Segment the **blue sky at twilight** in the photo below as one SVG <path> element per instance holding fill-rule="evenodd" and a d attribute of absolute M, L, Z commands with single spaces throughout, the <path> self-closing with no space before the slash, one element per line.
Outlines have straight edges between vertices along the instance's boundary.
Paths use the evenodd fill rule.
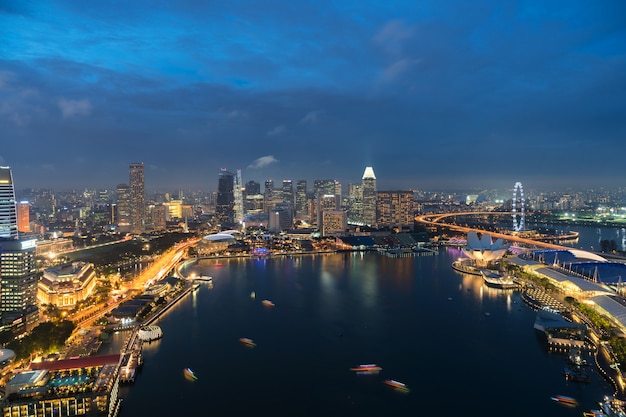
<path fill-rule="evenodd" d="M 0 0 L 0 164 L 11 166 L 17 188 L 34 187 L 62 189 L 92 187 L 109 188 L 128 181 L 128 165 L 133 162 L 145 162 L 147 189 L 184 188 L 216 189 L 219 168 L 242 169 L 243 181 L 335 178 L 346 184 L 359 181 L 366 165 L 374 166 L 380 188 L 511 188 L 516 180 L 529 187 L 623 186 L 626 123 L 626 1 L 391 1 L 387 2 L 335 1 L 32 1 Z"/>

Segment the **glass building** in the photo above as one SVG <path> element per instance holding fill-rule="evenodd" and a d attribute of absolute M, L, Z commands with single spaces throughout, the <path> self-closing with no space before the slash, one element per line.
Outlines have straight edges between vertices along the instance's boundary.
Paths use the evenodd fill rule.
<path fill-rule="evenodd" d="M 0 238 L 5 238 L 16 239 L 18 236 L 18 231 L 17 212 L 14 188 L 11 170 L 9 167 L 0 167 Z"/>

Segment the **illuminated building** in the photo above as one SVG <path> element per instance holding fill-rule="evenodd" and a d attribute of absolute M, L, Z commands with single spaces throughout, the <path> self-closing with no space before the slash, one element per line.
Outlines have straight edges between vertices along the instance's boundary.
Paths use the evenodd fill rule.
<path fill-rule="evenodd" d="M 4 167 L 0 166 L 0 238 L 18 239 L 18 228 L 17 213 L 13 180 L 11 171 L 9 167 Z"/>
<path fill-rule="evenodd" d="M 221 225 L 222 229 L 228 229 L 234 225 L 234 174 L 224 169 L 222 169 L 219 174 L 217 195 L 216 202 L 216 215 L 218 224 Z"/>
<path fill-rule="evenodd" d="M 346 213 L 342 210 L 322 210 L 322 226 L 320 229 L 322 237 L 340 235 L 344 235 L 347 227 Z"/>
<path fill-rule="evenodd" d="M 129 212 L 130 216 L 130 231 L 134 234 L 140 234 L 144 232 L 145 228 L 145 202 L 144 179 L 144 163 L 133 163 L 130 165 L 129 176 L 129 194 L 130 208 Z"/>
<path fill-rule="evenodd" d="M 2 315 L 2 322 L 7 323 L 16 320 L 23 320 L 27 330 L 37 322 L 36 294 L 37 286 L 37 279 L 35 273 L 35 259 L 36 239 L 0 239 L 0 311 Z"/>
<path fill-rule="evenodd" d="M 261 194 L 260 189 L 260 184 L 257 182 L 252 180 L 247 182 L 245 186 L 245 190 L 246 196 L 254 195 L 258 195 Z"/>
<path fill-rule="evenodd" d="M 294 206 L 294 195 L 293 184 L 292 180 L 288 179 L 283 179 L 282 184 L 282 202 L 284 202 L 289 203 L 291 208 L 295 207 Z"/>
<path fill-rule="evenodd" d="M 413 191 L 377 191 L 377 225 L 379 228 L 384 227 L 392 229 L 396 228 L 400 230 L 408 228 L 413 230 L 414 220 L 414 214 Z"/>
<path fill-rule="evenodd" d="M 234 187 L 233 191 L 234 197 L 234 223 L 240 223 L 243 221 L 244 215 L 243 191 L 243 187 L 241 174 L 241 170 L 238 169 L 234 178 Z"/>
<path fill-rule="evenodd" d="M 41 257 L 45 256 L 50 258 L 54 258 L 58 254 L 63 252 L 68 251 L 73 249 L 73 240 L 68 238 L 59 238 L 51 240 L 38 240 L 36 243 L 36 247 L 35 254 L 37 257 Z"/>
<path fill-rule="evenodd" d="M 274 209 L 276 202 L 273 180 L 269 179 L 265 181 L 264 188 L 264 211 L 267 213 Z"/>
<path fill-rule="evenodd" d="M 122 232 L 130 232 L 130 192 L 128 184 L 119 184 L 117 187 L 117 222 L 118 230 Z"/>
<path fill-rule="evenodd" d="M 74 262 L 60 265 L 44 270 L 43 275 L 38 283 L 37 298 L 40 304 L 51 304 L 61 308 L 73 308 L 78 302 L 87 298 L 91 293 L 96 284 L 96 275 L 93 264 L 85 262 Z"/>
<path fill-rule="evenodd" d="M 206 236 L 201 240 L 200 240 L 196 246 L 196 249 L 199 256 L 211 255 L 212 254 L 224 251 L 230 246 L 228 245 L 234 244 L 236 240 L 233 235 L 225 233 L 217 233 Z"/>
<path fill-rule="evenodd" d="M 348 219 L 348 222 L 352 224 L 363 225 L 363 189 L 362 184 L 349 184 L 347 215 Z"/>
<path fill-rule="evenodd" d="M 93 356 L 71 359 L 31 363 L 30 370 L 22 371 L 14 375 L 7 383 L 5 389 L 6 394 L 2 401 L 2 416 L 24 416 L 40 417 L 57 416 L 107 417 L 118 415 L 121 400 L 118 398 L 120 355 L 116 355 Z"/>
<path fill-rule="evenodd" d="M 322 219 L 321 214 L 322 210 L 336 210 L 340 208 L 341 186 L 338 181 L 328 179 L 326 180 L 314 180 L 314 192 L 316 208 L 315 212 L 317 225 L 321 230 L 321 225 Z"/>
<path fill-rule="evenodd" d="M 295 205 L 295 217 L 300 220 L 306 220 L 308 217 L 307 191 L 307 180 L 298 180 L 296 184 Z"/>
<path fill-rule="evenodd" d="M 291 213 L 292 209 L 289 203 L 283 202 L 285 203 L 277 203 L 275 209 L 269 213 L 268 226 L 268 230 L 273 232 L 277 232 L 284 231 L 291 229 L 293 221 Z"/>
<path fill-rule="evenodd" d="M 376 208 L 377 198 L 377 194 L 376 177 L 372 167 L 366 167 L 362 178 L 363 208 L 363 221 L 366 225 L 375 226 L 377 218 Z"/>
<path fill-rule="evenodd" d="M 502 238 L 499 238 L 494 242 L 489 234 L 482 234 L 480 239 L 475 231 L 469 231 L 467 237 L 467 246 L 462 249 L 463 253 L 475 262 L 479 266 L 485 266 L 491 262 L 501 258 L 507 252 L 509 245 L 504 242 Z"/>
<path fill-rule="evenodd" d="M 28 201 L 24 201 L 16 203 L 17 217 L 17 224 L 18 232 L 25 233 L 30 232 L 30 205 Z"/>

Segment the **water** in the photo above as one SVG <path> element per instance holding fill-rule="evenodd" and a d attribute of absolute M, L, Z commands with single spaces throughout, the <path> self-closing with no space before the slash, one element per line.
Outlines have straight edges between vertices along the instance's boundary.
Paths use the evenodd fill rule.
<path fill-rule="evenodd" d="M 614 390 L 591 366 L 591 384 L 566 382 L 562 373 L 567 356 L 548 351 L 543 336 L 534 330 L 535 313 L 523 304 L 517 292 L 486 288 L 479 277 L 455 273 L 449 265 L 461 254 L 457 249 L 442 249 L 439 256 L 392 259 L 372 254 L 334 254 L 260 260 L 227 259 L 218 267 L 214 261 L 203 261 L 195 267 L 195 273 L 213 276 L 213 290 L 205 285 L 186 297 L 157 322 L 165 334 L 162 340 L 145 345 L 145 366 L 134 384 L 122 390 L 121 417 L 148 415 L 244 415 L 250 413 L 279 416 L 349 416 L 418 415 L 429 414 L 447 416 L 526 416 L 530 415 L 579 416 L 585 410 L 597 407 L 597 401 Z M 384 368 L 379 375 L 356 375 L 348 368 L 372 362 Z M 576 397 L 581 406 L 569 409 L 549 399 L 558 394 Z M 397 392 L 383 383 L 386 378 L 405 382 L 411 390 L 408 394 Z M 195 372 L 199 380 L 189 383 L 182 372 L 187 366 Z M 254 339 L 257 347 L 249 348 L 237 341 L 243 337 Z M 114 351 L 124 338 L 120 333 L 107 348 Z M 263 307 L 261 300 L 270 299 L 276 307 Z"/>

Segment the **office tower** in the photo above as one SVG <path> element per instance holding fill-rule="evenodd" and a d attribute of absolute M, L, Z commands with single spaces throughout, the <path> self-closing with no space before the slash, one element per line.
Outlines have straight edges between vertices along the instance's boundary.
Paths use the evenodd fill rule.
<path fill-rule="evenodd" d="M 366 167 L 362 179 L 363 205 L 363 223 L 370 226 L 375 226 L 377 218 L 376 208 L 377 200 L 376 178 L 372 167 Z"/>
<path fill-rule="evenodd" d="M 26 233 L 30 232 L 30 205 L 28 201 L 24 201 L 16 203 L 17 213 L 17 221 L 18 233 Z"/>
<path fill-rule="evenodd" d="M 265 181 L 264 190 L 264 211 L 267 213 L 274 209 L 276 203 L 274 194 L 274 185 L 273 180 L 269 179 Z"/>
<path fill-rule="evenodd" d="M 37 288 L 37 278 L 35 272 L 35 255 L 36 239 L 12 239 L 0 238 L 0 311 L 2 315 L 2 322 L 5 324 L 21 318 L 25 323 L 28 330 L 37 320 L 36 294 Z"/>
<path fill-rule="evenodd" d="M 130 232 L 130 192 L 128 184 L 119 184 L 116 189 L 117 193 L 117 225 L 120 232 Z"/>
<path fill-rule="evenodd" d="M 136 234 L 140 234 L 144 232 L 145 228 L 145 201 L 144 178 L 144 163 L 133 163 L 130 166 L 129 196 L 130 194 L 130 225 L 131 233 Z"/>
<path fill-rule="evenodd" d="M 12 175 L 10 167 L 0 167 L 0 238 L 18 239 L 18 228 L 16 202 Z"/>
<path fill-rule="evenodd" d="M 321 227 L 322 219 L 321 214 L 323 210 L 336 210 L 340 208 L 340 195 L 337 194 L 337 190 L 341 191 L 341 187 L 338 181 L 330 179 L 325 180 L 314 180 L 314 191 L 316 210 L 316 221 L 319 229 Z"/>
<path fill-rule="evenodd" d="M 347 228 L 347 224 L 346 213 L 342 210 L 322 210 L 322 220 L 320 230 L 322 237 L 333 236 L 340 236 L 345 234 Z"/>
<path fill-rule="evenodd" d="M 363 225 L 363 189 L 362 184 L 349 184 L 349 188 L 347 210 L 347 219 L 348 223 L 358 225 Z"/>
<path fill-rule="evenodd" d="M 243 221 L 244 215 L 243 190 L 243 186 L 241 173 L 241 169 L 237 169 L 235 178 L 234 179 L 234 191 L 233 189 L 234 197 L 234 219 L 235 223 L 240 223 Z"/>
<path fill-rule="evenodd" d="M 234 223 L 234 174 L 224 169 L 222 169 L 219 174 L 217 195 L 216 202 L 216 212 L 217 222 L 221 227 L 222 231 L 233 227 Z"/>
<path fill-rule="evenodd" d="M 245 188 L 246 196 L 254 195 L 258 195 L 261 194 L 260 188 L 260 184 L 258 182 L 251 180 L 246 183 Z"/>
<path fill-rule="evenodd" d="M 295 208 L 296 218 L 300 220 L 308 219 L 307 189 L 307 180 L 298 180 L 296 184 L 295 204 Z"/>
<path fill-rule="evenodd" d="M 400 232 L 403 229 L 413 229 L 415 215 L 414 210 L 413 195 L 413 191 L 377 191 L 377 209 L 378 215 L 377 222 L 378 228 L 383 227 L 392 229 L 397 228 Z"/>
<path fill-rule="evenodd" d="M 279 202 L 273 210 L 269 212 L 268 225 L 268 230 L 274 232 L 286 231 L 292 228 L 293 221 L 291 213 L 292 213 L 292 208 L 290 204 L 286 202 Z"/>

